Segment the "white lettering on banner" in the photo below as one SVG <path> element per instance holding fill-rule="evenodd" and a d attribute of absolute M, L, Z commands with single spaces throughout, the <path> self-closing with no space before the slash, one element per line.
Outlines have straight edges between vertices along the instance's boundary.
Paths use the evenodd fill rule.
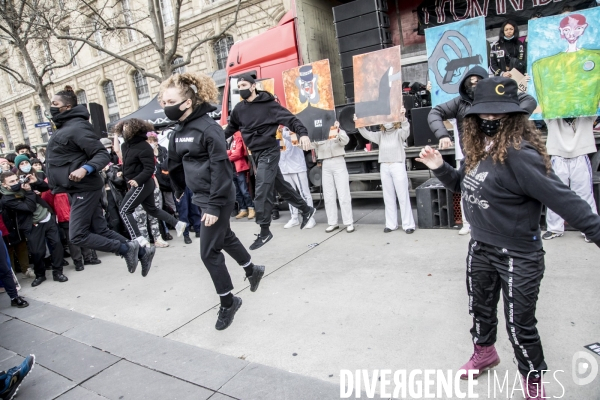
<path fill-rule="evenodd" d="M 192 137 L 184 137 L 180 138 L 176 138 L 176 142 L 179 143 L 189 143 L 193 142 L 194 138 Z"/>

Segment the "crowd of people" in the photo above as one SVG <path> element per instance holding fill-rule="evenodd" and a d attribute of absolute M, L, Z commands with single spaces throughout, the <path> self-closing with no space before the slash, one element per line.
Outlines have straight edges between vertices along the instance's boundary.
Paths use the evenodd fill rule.
<path fill-rule="evenodd" d="M 37 286 L 44 282 L 49 269 L 55 282 L 68 282 L 64 269 L 70 256 L 77 272 L 87 265 L 100 264 L 96 250 L 121 255 L 132 274 L 141 262 L 142 276 L 148 276 L 157 247 L 168 247 L 173 232 L 191 244 L 190 231 L 199 239 L 200 257 L 211 278 L 221 304 L 215 328 L 220 331 L 230 326 L 243 301 L 232 293 L 233 285 L 222 250 L 229 254 L 242 269 L 253 293 L 257 290 L 266 268 L 256 263 L 231 228 L 231 218 L 254 220 L 260 229 L 249 250 L 259 249 L 274 238 L 270 222 L 277 217 L 277 197 L 288 201 L 291 216 L 283 228 L 311 229 L 317 226 L 304 153 L 313 150 L 322 168 L 322 186 L 328 234 L 339 229 L 338 201 L 343 225 L 349 234 L 355 231 L 348 172 L 344 158 L 349 136 L 335 121 L 327 140 L 311 142 L 304 125 L 269 93 L 257 89 L 255 75 L 241 74 L 237 83 L 242 101 L 232 110 L 228 126 L 222 127 L 209 116 L 219 93 L 213 80 L 198 73 L 175 74 L 160 85 L 159 102 L 171 121 L 168 149 L 159 145 L 154 127 L 139 119 L 124 119 L 113 128 L 112 138 L 98 139 L 89 122 L 89 114 L 69 86 L 52 97 L 51 118 L 57 129 L 44 152 L 36 155 L 28 145 L 17 145 L 15 153 L 0 159 L 1 224 L 6 256 L 0 258 L 0 279 L 14 307 L 27 307 L 27 301 L 19 295 L 15 269 Z M 501 362 L 495 350 L 498 299 L 503 293 L 507 327 L 519 368 L 529 388 L 538 388 L 532 399 L 543 398 L 542 371 L 547 369 L 536 324 L 535 311 L 544 265 L 542 241 L 563 236 L 565 220 L 581 232 L 585 240 L 600 245 L 600 222 L 592 193 L 589 154 L 596 151 L 593 132 L 596 116 L 545 120 L 548 138 L 544 145 L 539 128 L 527 119 L 537 105 L 534 98 L 521 92 L 509 72 L 514 68 L 524 73 L 527 44 L 518 40 L 518 26 L 508 20 L 501 28 L 499 41 L 492 46 L 490 71 L 477 66 L 464 75 L 457 98 L 433 108 L 427 121 L 439 140 L 439 150 L 455 146 L 457 167 L 445 163 L 438 150 L 425 146 L 417 160 L 429 167 L 447 189 L 462 193 L 463 234 L 471 234 L 467 260 L 469 311 L 473 319 L 474 353 L 463 369 L 485 371 Z M 416 229 L 410 200 L 405 150 L 410 124 L 403 108 L 400 121 L 359 129 L 360 136 L 377 145 L 385 207 L 385 234 L 400 229 L 411 235 Z M 539 224 L 543 204 L 548 205 L 547 231 L 542 235 Z M 455 124 L 453 136 L 443 123 L 450 120 Z"/>

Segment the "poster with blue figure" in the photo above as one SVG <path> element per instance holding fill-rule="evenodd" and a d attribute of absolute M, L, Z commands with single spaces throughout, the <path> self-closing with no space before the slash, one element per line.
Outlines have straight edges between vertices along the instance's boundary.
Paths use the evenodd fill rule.
<path fill-rule="evenodd" d="M 531 20 L 528 25 L 528 40 L 527 71 L 533 84 L 528 84 L 528 93 L 536 99 L 538 106 L 530 118 L 536 120 L 600 115 L 600 7 Z"/>
<path fill-rule="evenodd" d="M 427 52 L 429 80 L 432 85 L 432 105 L 435 106 L 450 100 L 459 95 L 460 84 L 468 70 L 476 66 L 480 66 L 488 70 L 488 55 L 484 17 L 478 17 L 462 21 L 431 28 L 425 30 L 425 36 Z"/>

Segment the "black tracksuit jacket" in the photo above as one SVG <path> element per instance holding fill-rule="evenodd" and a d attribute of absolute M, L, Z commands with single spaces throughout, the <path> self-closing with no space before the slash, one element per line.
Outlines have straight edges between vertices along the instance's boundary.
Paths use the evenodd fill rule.
<path fill-rule="evenodd" d="M 94 132 L 92 125 L 88 122 L 90 115 L 84 105 L 78 105 L 69 110 L 64 112 L 55 117 L 53 121 L 58 129 L 50 138 L 47 146 L 45 163 L 49 186 L 54 193 L 74 193 L 101 190 L 104 183 L 99 173 L 111 160 L 108 152 Z M 95 168 L 94 172 L 87 174 L 79 183 L 69 180 L 70 173 L 86 164 Z"/>
<path fill-rule="evenodd" d="M 558 178 L 553 171 L 547 172 L 542 157 L 532 145 L 523 140 L 520 150 L 510 147 L 504 164 L 495 164 L 490 156 L 481 161 L 477 167 L 465 175 L 464 165 L 457 171 L 447 163 L 432 172 L 449 190 L 456 192 L 461 191 L 465 214 L 471 225 L 471 235 L 474 240 L 498 247 L 516 251 L 528 252 L 542 249 L 540 222 L 542 203 L 565 219 L 570 225 L 584 233 L 587 237 L 600 247 L 600 217 L 592 212 L 589 205 L 577 195 Z"/>
<path fill-rule="evenodd" d="M 237 104 L 231 113 L 229 123 L 225 131 L 225 138 L 231 137 L 239 130 L 246 145 L 250 151 L 256 151 L 274 147 L 279 147 L 276 137 L 276 132 L 279 125 L 286 126 L 299 137 L 308 136 L 308 131 L 296 116 L 282 106 L 275 100 L 274 96 L 267 92 L 260 91 L 257 97 L 251 102 L 244 100 Z"/>
<path fill-rule="evenodd" d="M 137 135 L 124 136 L 124 142 L 121 147 L 121 152 L 123 160 L 123 175 L 127 181 L 135 180 L 140 187 L 150 180 L 155 171 L 155 156 L 152 147 L 147 141 L 146 133 Z"/>
<path fill-rule="evenodd" d="M 218 217 L 223 206 L 235 202 L 235 189 L 232 178 L 233 170 L 227 154 L 226 140 L 221 126 L 207 114 L 217 109 L 208 103 L 202 103 L 185 120 L 176 125 L 170 138 L 169 149 L 169 174 L 176 197 L 179 198 L 187 186 L 193 193 L 192 201 L 201 208 L 203 212 Z"/>

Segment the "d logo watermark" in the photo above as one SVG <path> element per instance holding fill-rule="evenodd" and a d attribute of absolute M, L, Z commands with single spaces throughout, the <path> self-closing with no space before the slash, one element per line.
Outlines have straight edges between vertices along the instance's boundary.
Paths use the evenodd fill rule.
<path fill-rule="evenodd" d="M 598 363 L 594 357 L 590 354 L 582 351 L 578 351 L 573 355 L 572 364 L 572 376 L 574 383 L 581 386 L 586 385 L 590 383 L 595 379 L 598 374 Z"/>

